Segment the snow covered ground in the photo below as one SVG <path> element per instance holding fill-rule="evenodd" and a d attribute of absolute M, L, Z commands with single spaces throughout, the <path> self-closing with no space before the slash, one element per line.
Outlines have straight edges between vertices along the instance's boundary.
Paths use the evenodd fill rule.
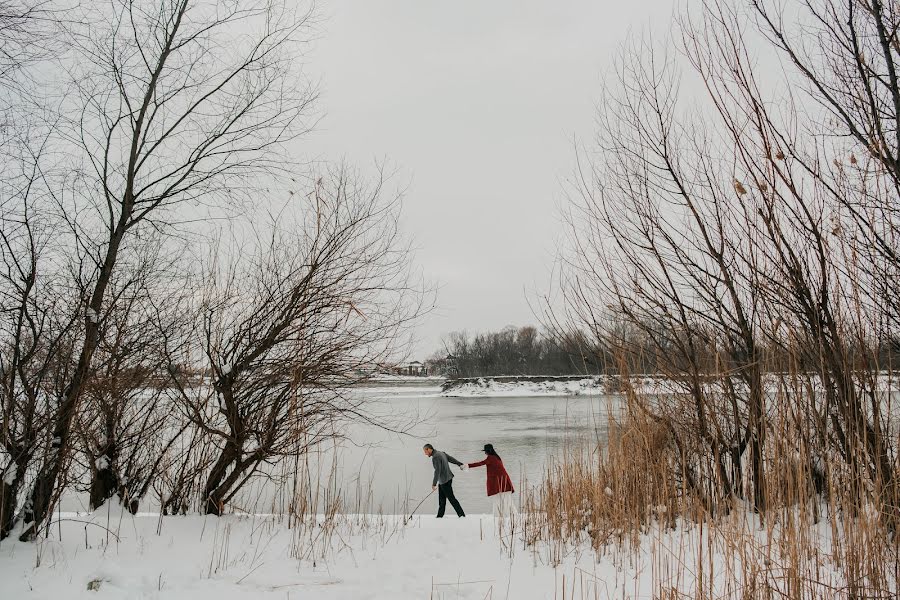
<path fill-rule="evenodd" d="M 554 570 L 539 556 L 502 540 L 491 517 L 444 518 L 416 517 L 405 526 L 402 517 L 352 517 L 333 528 L 289 529 L 282 519 L 270 516 L 174 517 L 110 515 L 101 509 L 92 515 L 65 515 L 52 528 L 51 539 L 32 544 L 9 540 L 0 544 L 0 598 L 187 598 L 225 600 L 250 598 L 381 599 L 430 598 L 555 598 L 565 572 L 574 573 L 576 566 L 594 573 L 598 567 L 584 556 Z"/>
<path fill-rule="evenodd" d="M 453 387 L 440 394 L 446 397 L 513 397 L 602 395 L 606 393 L 603 384 L 595 378 L 588 378 L 577 380 L 518 381 L 506 382 L 487 378 L 480 379 Z"/>
<path fill-rule="evenodd" d="M 605 376 L 576 379 L 568 377 L 558 378 L 548 377 L 542 381 L 529 381 L 525 378 L 505 382 L 503 377 L 497 378 L 487 377 L 464 380 L 451 386 L 439 395 L 447 397 L 518 397 L 620 395 L 625 386 L 618 378 Z M 650 395 L 660 395 L 684 392 L 684 386 L 660 375 L 638 375 L 631 379 L 630 386 L 636 393 Z M 900 388 L 900 380 L 894 375 L 884 373 L 878 375 L 874 383 L 875 389 L 881 392 L 897 392 Z M 769 374 L 764 382 L 767 388 L 773 393 L 785 387 L 785 382 L 777 375 Z M 722 381 L 711 380 L 708 388 L 710 393 L 721 393 Z M 739 390 L 744 386 L 740 381 L 732 381 L 731 386 Z M 872 386 L 872 382 L 859 383 L 865 388 Z M 812 387 L 816 386 L 816 377 L 811 377 Z"/>
<path fill-rule="evenodd" d="M 220 600 L 266 598 L 384 600 L 392 599 L 507 598 L 516 599 L 553 598 L 564 569 L 555 570 L 517 544 L 511 549 L 500 540 L 491 517 L 444 518 L 416 517 L 404 527 L 402 517 L 352 517 L 333 528 L 289 529 L 282 519 L 269 516 L 173 517 L 113 515 L 108 524 L 105 510 L 89 516 L 66 514 L 51 529 L 51 538 L 34 544 L 9 540 L 0 544 L 0 598 L 93 598 L 147 598 Z M 588 559 L 582 567 L 593 569 Z"/>
<path fill-rule="evenodd" d="M 682 525 L 673 531 L 652 527 L 641 537 L 640 548 L 633 552 L 625 546 L 611 546 L 598 556 L 589 548 L 525 547 L 520 521 L 516 531 L 499 531 L 492 516 L 436 519 L 431 516 L 416 516 L 407 524 L 402 517 L 349 516 L 307 527 L 288 527 L 284 517 L 268 516 L 188 517 L 131 516 L 116 510 L 102 509 L 90 515 L 62 514 L 50 530 L 50 538 L 31 544 L 10 539 L 0 543 L 0 598 L 181 599 L 218 600 L 261 598 L 330 600 L 463 599 L 541 599 L 652 598 L 660 586 L 688 593 L 695 588 L 697 567 L 703 568 L 704 589 L 720 598 L 742 597 L 741 585 L 721 583 L 723 575 L 742 572 L 741 561 L 751 561 L 753 570 L 766 563 L 776 584 L 781 577 L 778 555 L 766 538 L 766 529 L 751 520 L 737 525 L 746 534 L 739 548 L 709 538 L 709 528 Z M 807 569 L 825 586 L 840 585 L 824 560 L 830 534 L 826 523 L 819 528 L 823 553 L 809 559 Z"/>

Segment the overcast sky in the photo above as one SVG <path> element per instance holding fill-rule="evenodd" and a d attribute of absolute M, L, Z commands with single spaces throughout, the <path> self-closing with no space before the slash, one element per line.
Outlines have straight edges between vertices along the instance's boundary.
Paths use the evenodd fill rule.
<path fill-rule="evenodd" d="M 675 0 L 329 0 L 318 4 L 323 17 L 322 36 L 309 57 L 310 74 L 321 81 L 323 120 L 304 148 L 324 158 L 344 158 L 361 167 L 372 167 L 377 160 L 387 159 L 398 171 L 396 185 L 405 185 L 404 223 L 418 246 L 417 260 L 427 276 L 440 285 L 436 308 L 420 325 L 413 357 L 422 358 L 438 348 L 441 336 L 456 330 L 478 331 L 537 322 L 526 300 L 547 288 L 560 232 L 561 182 L 574 168 L 573 140 L 589 141 L 595 132 L 594 113 L 604 74 L 611 69 L 616 52 L 630 31 L 667 30 Z"/>

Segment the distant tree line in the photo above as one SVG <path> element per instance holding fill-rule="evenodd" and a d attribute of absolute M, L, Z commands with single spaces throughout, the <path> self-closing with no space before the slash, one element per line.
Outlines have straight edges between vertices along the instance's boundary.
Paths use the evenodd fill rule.
<path fill-rule="evenodd" d="M 632 375 L 653 375 L 671 373 L 673 368 L 686 369 L 688 364 L 677 365 L 683 358 L 676 339 L 666 329 L 661 317 L 656 323 L 648 322 L 639 327 L 622 319 L 614 326 L 607 326 L 607 338 L 597 339 L 584 331 L 544 329 L 529 325 L 520 327 L 508 326 L 499 330 L 471 334 L 466 331 L 452 332 L 443 341 L 442 348 L 431 355 L 427 362 L 430 374 L 454 377 L 601 375 L 620 375 L 624 371 Z M 807 359 L 812 355 L 814 340 L 797 340 L 797 346 L 789 349 L 773 344 L 761 344 L 756 351 L 771 371 L 785 373 L 792 370 L 815 371 L 816 363 Z M 892 370 L 900 345 L 900 340 L 883 340 L 875 349 L 849 347 L 847 360 L 864 369 L 875 353 L 875 361 L 882 369 Z M 691 360 L 699 375 L 715 376 L 721 367 L 720 349 L 715 342 L 715 331 L 710 331 L 702 340 L 694 340 Z M 801 354 L 795 350 L 805 345 L 810 346 Z"/>
<path fill-rule="evenodd" d="M 453 377 L 472 377 L 518 375 L 551 375 L 596 374 L 605 372 L 608 367 L 604 353 L 588 345 L 589 339 L 578 333 L 566 335 L 548 335 L 533 326 L 514 327 L 508 326 L 498 331 L 489 331 L 472 335 L 465 331 L 453 332 L 443 340 L 443 348 L 435 353 L 429 361 L 431 371 Z"/>

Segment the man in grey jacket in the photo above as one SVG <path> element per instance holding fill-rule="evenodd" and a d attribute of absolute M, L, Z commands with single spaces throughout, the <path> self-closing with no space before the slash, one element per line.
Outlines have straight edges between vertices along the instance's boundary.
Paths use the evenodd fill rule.
<path fill-rule="evenodd" d="M 460 505 L 453 492 L 452 485 L 453 474 L 450 469 L 449 462 L 462 467 L 462 463 L 445 452 L 435 450 L 431 444 L 425 444 L 423 448 L 425 455 L 431 458 L 434 469 L 434 474 L 432 488 L 433 492 L 437 488 L 439 495 L 439 506 L 437 518 L 443 518 L 445 511 L 446 503 L 448 499 L 459 517 L 464 517 L 465 513 Z"/>

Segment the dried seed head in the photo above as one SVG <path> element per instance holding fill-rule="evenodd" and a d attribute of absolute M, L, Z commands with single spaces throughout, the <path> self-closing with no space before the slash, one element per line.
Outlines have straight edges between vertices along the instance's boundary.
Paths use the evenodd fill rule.
<path fill-rule="evenodd" d="M 738 195 L 745 195 L 747 192 L 746 188 L 745 188 L 741 182 L 736 179 L 734 181 L 734 188 Z"/>
<path fill-rule="evenodd" d="M 783 160 L 786 158 L 785 157 L 784 153 L 780 150 L 778 150 L 775 155 L 775 158 L 778 160 Z"/>
<path fill-rule="evenodd" d="M 855 165 L 858 161 L 855 155 L 856 154 L 851 153 L 850 158 L 850 163 Z"/>

